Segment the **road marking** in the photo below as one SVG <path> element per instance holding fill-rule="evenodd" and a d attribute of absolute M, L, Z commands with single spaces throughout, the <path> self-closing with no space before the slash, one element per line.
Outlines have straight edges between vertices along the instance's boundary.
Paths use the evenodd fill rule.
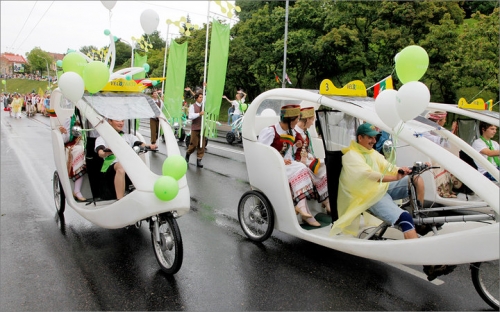
<path fill-rule="evenodd" d="M 235 153 L 239 154 L 244 155 L 244 152 L 242 151 L 240 151 L 228 148 L 216 146 L 214 145 L 209 145 L 209 148 L 213 148 L 221 150 Z"/>
<path fill-rule="evenodd" d="M 426 274 L 406 266 L 401 264 L 393 263 L 387 263 L 387 264 L 403 271 L 410 274 L 425 280 L 427 281 L 427 276 Z M 437 286 L 444 284 L 444 281 L 437 278 L 430 282 L 433 284 Z"/>

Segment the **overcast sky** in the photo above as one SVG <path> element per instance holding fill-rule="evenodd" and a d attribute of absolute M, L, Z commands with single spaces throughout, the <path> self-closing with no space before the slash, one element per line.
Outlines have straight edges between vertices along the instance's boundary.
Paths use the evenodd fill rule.
<path fill-rule="evenodd" d="M 99 1 L 0 1 L 1 23 L 1 52 L 10 52 L 24 55 L 35 47 L 39 47 L 44 51 L 56 53 L 66 53 L 68 49 L 78 50 L 83 46 L 93 45 L 99 48 L 109 45 L 109 37 L 104 35 L 104 30 L 109 29 L 113 35 L 130 42 L 132 36 L 139 37 L 144 33 L 140 20 L 141 13 L 147 9 L 153 9 L 159 16 L 159 24 L 157 28 L 164 40 L 168 29 L 166 20 L 178 21 L 182 17 L 189 15 L 193 24 L 201 26 L 207 21 L 209 1 L 117 1 L 111 12 L 111 20 L 109 10 Z M 210 18 L 222 16 L 221 8 L 212 0 L 210 6 Z M 178 28 L 170 24 L 169 33 L 169 39 L 178 35 Z M 222 5 L 228 1 L 221 1 Z"/>

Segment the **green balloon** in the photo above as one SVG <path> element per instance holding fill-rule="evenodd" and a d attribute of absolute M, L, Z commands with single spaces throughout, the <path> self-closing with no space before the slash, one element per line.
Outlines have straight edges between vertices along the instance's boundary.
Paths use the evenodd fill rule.
<path fill-rule="evenodd" d="M 154 192 L 158 199 L 162 200 L 163 201 L 169 201 L 173 199 L 178 195 L 179 189 L 177 181 L 173 178 L 169 176 L 163 176 L 159 178 L 155 181 L 154 188 Z"/>
<path fill-rule="evenodd" d="M 146 73 L 149 72 L 150 68 L 150 65 L 146 63 L 142 65 L 144 66 L 143 67 Z"/>
<path fill-rule="evenodd" d="M 6 85 L 4 84 L 6 84 L 6 80 L 2 80 L 2 84 Z"/>
<path fill-rule="evenodd" d="M 427 52 L 420 46 L 413 45 L 405 48 L 397 54 L 396 63 L 396 72 L 399 80 L 404 84 L 411 81 L 418 81 L 425 73 L 428 67 L 429 63 L 429 58 Z"/>
<path fill-rule="evenodd" d="M 63 63 L 63 61 L 61 60 L 57 60 L 56 64 L 58 67 L 62 67 Z"/>
<path fill-rule="evenodd" d="M 75 72 L 81 76 L 82 78 L 83 76 L 83 71 L 87 64 L 87 61 L 84 56 L 76 52 L 71 52 L 66 55 L 63 59 L 62 63 L 62 67 L 64 72 L 71 72 L 69 71 Z"/>
<path fill-rule="evenodd" d="M 241 107 L 242 111 L 245 112 L 247 110 L 248 106 L 247 104 L 243 103 L 242 102 Z"/>
<path fill-rule="evenodd" d="M 109 80 L 110 75 L 108 67 L 103 63 L 99 61 L 92 61 L 84 68 L 83 73 L 83 79 L 85 84 L 85 88 L 91 93 L 95 93 L 99 91 L 106 86 Z"/>
<path fill-rule="evenodd" d="M 164 162 L 162 168 L 162 172 L 164 176 L 168 176 L 173 178 L 177 180 L 181 179 L 186 173 L 187 169 L 187 163 L 184 158 L 180 155 L 173 155 L 168 157 L 167 157 Z"/>

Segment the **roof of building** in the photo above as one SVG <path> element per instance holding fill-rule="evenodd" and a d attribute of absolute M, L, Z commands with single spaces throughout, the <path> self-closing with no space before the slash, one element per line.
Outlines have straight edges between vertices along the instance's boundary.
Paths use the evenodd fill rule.
<path fill-rule="evenodd" d="M 27 63 L 27 60 L 21 55 L 19 55 L 11 53 L 2 53 L 2 55 L 0 55 L 6 59 L 10 62 L 23 63 Z"/>
<path fill-rule="evenodd" d="M 53 57 L 54 61 L 63 60 L 63 59 L 65 55 L 66 54 L 57 53 L 53 53 L 49 52 L 49 54 Z"/>

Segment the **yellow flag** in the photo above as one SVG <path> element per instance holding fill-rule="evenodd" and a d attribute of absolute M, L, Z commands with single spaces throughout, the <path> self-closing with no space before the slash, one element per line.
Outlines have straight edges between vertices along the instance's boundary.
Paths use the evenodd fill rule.
<path fill-rule="evenodd" d="M 44 92 L 40 86 L 38 90 L 38 94 L 41 98 L 42 97 L 44 96 Z"/>

